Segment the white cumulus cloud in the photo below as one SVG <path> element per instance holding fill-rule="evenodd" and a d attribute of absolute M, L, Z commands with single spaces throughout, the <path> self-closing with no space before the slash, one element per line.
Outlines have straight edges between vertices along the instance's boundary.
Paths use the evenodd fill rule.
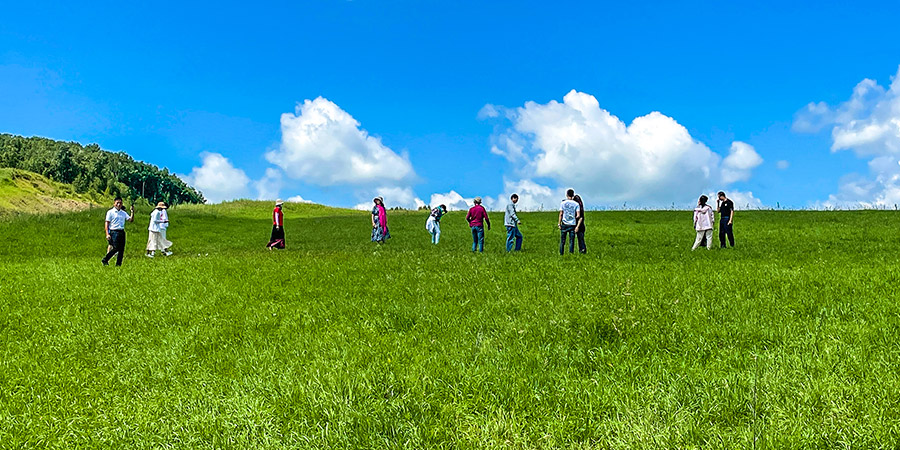
<path fill-rule="evenodd" d="M 254 185 L 257 191 L 257 200 L 274 200 L 278 198 L 282 185 L 282 175 L 279 170 L 272 168 L 267 168 L 263 177 L 255 182 Z"/>
<path fill-rule="evenodd" d="M 490 200 L 491 209 L 498 210 L 504 209 L 509 201 L 512 194 L 517 194 L 519 198 L 517 205 L 517 210 L 522 211 L 553 211 L 557 209 L 561 201 L 565 196 L 564 192 L 566 188 L 554 189 L 549 187 L 535 182 L 529 179 L 524 179 L 515 181 L 505 180 L 504 185 L 504 193 L 497 198 Z"/>
<path fill-rule="evenodd" d="M 293 196 L 286 199 L 287 202 L 294 203 L 305 203 L 310 204 L 315 202 L 308 200 L 304 199 L 302 196 L 296 195 L 298 196 Z"/>
<path fill-rule="evenodd" d="M 217 153 L 205 152 L 201 154 L 202 166 L 193 168 L 190 174 L 181 177 L 185 182 L 201 191 L 208 202 L 213 203 L 239 198 L 246 198 L 249 191 L 248 187 L 251 181 L 244 171 L 233 166 L 227 158 Z"/>
<path fill-rule="evenodd" d="M 447 206 L 448 210 L 466 210 L 473 204 L 472 201 L 474 197 L 470 198 L 465 198 L 455 191 L 451 190 L 450 192 L 442 194 L 433 194 L 430 198 L 430 205 L 432 208 L 443 204 Z"/>
<path fill-rule="evenodd" d="M 745 181 L 749 179 L 752 173 L 752 170 L 761 164 L 763 160 L 751 145 L 737 141 L 732 144 L 728 156 L 722 161 L 722 183 L 729 184 L 739 181 Z"/>
<path fill-rule="evenodd" d="M 725 193 L 732 200 L 737 210 L 758 209 L 763 208 L 763 203 L 753 195 L 753 193 L 749 191 L 745 192 L 733 190 Z M 716 199 L 716 193 L 711 193 L 709 196 L 710 199 Z"/>
<path fill-rule="evenodd" d="M 725 160 L 689 134 L 686 128 L 672 118 L 655 111 L 635 119 L 628 125 L 601 107 L 595 97 L 573 90 L 564 96 L 562 103 L 554 101 L 544 104 L 528 101 L 523 107 L 507 110 L 505 116 L 511 120 L 511 126 L 494 137 L 493 153 L 502 155 L 517 167 L 517 173 L 523 179 L 539 178 L 552 180 L 559 186 L 572 186 L 584 194 L 586 201 L 592 204 L 628 202 L 647 206 L 681 204 L 710 188 L 726 187 L 731 183 L 749 179 L 753 170 L 762 160 L 753 147 L 745 143 L 735 142 Z"/>
<path fill-rule="evenodd" d="M 884 88 L 875 81 L 867 78 L 857 84 L 848 100 L 834 107 L 829 106 L 823 102 L 811 103 L 796 114 L 793 129 L 802 132 L 814 132 L 831 126 L 832 148 L 834 152 L 848 150 L 862 158 L 870 158 L 868 165 L 869 173 L 865 175 L 852 173 L 842 177 L 839 183 L 838 192 L 829 196 L 828 200 L 821 202 L 816 206 L 843 208 L 866 207 L 892 207 L 900 202 L 900 68 L 888 88 Z"/>
<path fill-rule="evenodd" d="M 415 173 L 407 155 L 399 154 L 383 144 L 379 138 L 369 135 L 357 120 L 334 103 L 322 97 L 312 100 L 307 100 L 297 106 L 295 113 L 284 113 L 281 118 L 282 141 L 279 148 L 266 153 L 266 159 L 281 169 L 289 177 L 313 184 L 324 186 L 344 185 L 369 187 L 386 185 L 397 186 L 407 184 L 415 179 Z"/>
<path fill-rule="evenodd" d="M 417 209 L 425 205 L 424 201 L 417 197 L 411 188 L 407 187 L 382 187 L 374 190 L 377 194 L 372 196 L 372 198 L 379 196 L 383 198 L 385 207 L 390 209 L 397 207 L 408 209 Z M 354 209 L 365 210 L 371 210 L 374 205 L 371 198 L 356 205 Z"/>
<path fill-rule="evenodd" d="M 514 181 L 505 180 L 503 193 L 496 196 L 483 196 L 483 206 L 489 210 L 503 210 L 510 200 L 510 196 L 515 193 L 520 197 L 516 207 L 520 211 L 527 211 L 556 210 L 564 194 L 562 189 L 555 190 L 528 179 Z M 465 210 L 474 205 L 473 197 L 464 197 L 452 189 L 450 192 L 433 194 L 431 198 L 430 206 L 434 207 L 443 204 L 447 206 L 449 210 Z"/>

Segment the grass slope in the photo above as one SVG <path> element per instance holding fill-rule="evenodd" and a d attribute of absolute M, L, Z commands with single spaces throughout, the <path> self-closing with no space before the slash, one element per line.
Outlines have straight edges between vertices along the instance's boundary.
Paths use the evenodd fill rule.
<path fill-rule="evenodd" d="M 122 268 L 99 266 L 105 245 L 99 211 L 0 220 L 0 349 L 0 442 L 11 448 L 749 448 L 896 448 L 900 443 L 900 371 L 897 235 L 900 218 L 893 212 L 738 212 L 735 230 L 739 246 L 736 250 L 688 252 L 693 237 L 688 212 L 605 212 L 588 214 L 588 255 L 556 255 L 555 213 L 524 214 L 525 252 L 506 255 L 500 226 L 488 233 L 486 254 L 470 254 L 470 235 L 461 213 L 446 215 L 441 245 L 428 245 L 424 213 L 391 213 L 392 240 L 383 247 L 370 243 L 367 213 L 290 205 L 286 211 L 287 251 L 264 251 L 270 229 L 269 204 L 242 202 L 223 206 L 176 207 L 170 211 L 175 257 L 142 259 L 148 209 L 129 228 L 128 256 Z"/>
<path fill-rule="evenodd" d="M 78 211 L 98 207 L 97 199 L 87 195 L 78 194 L 72 186 L 50 180 L 38 174 L 18 169 L 0 168 L 0 216 L 24 213 L 45 213 Z"/>

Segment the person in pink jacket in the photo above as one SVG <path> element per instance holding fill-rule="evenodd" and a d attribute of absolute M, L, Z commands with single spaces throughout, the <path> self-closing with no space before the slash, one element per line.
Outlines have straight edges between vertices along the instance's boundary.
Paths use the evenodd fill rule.
<path fill-rule="evenodd" d="M 707 245 L 707 249 L 711 251 L 712 245 L 712 237 L 714 218 L 714 210 L 707 204 L 708 198 L 706 195 L 701 195 L 698 202 L 698 206 L 693 210 L 693 222 L 696 233 L 696 239 L 691 251 L 696 249 L 705 238 Z"/>

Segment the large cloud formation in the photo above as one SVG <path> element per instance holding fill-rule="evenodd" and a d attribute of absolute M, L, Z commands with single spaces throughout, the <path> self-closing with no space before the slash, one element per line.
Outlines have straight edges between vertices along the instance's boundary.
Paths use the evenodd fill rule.
<path fill-rule="evenodd" d="M 276 167 L 267 167 L 264 174 L 259 180 L 252 180 L 240 169 L 234 167 L 226 157 L 216 153 L 204 153 L 202 165 L 183 178 L 203 192 L 210 202 L 252 197 L 262 200 L 274 200 L 289 180 L 298 180 L 311 185 L 325 187 L 337 186 L 350 188 L 357 201 L 364 201 L 356 206 L 367 210 L 369 203 L 364 200 L 375 195 L 382 195 L 389 207 L 415 208 L 424 205 L 410 187 L 417 177 L 407 155 L 399 154 L 383 144 L 379 138 L 369 135 L 351 115 L 329 100 L 320 97 L 313 100 L 307 100 L 297 106 L 294 113 L 286 113 L 281 116 L 282 141 L 278 148 L 265 153 L 265 159 Z M 298 201 L 307 201 L 297 195 Z"/>
<path fill-rule="evenodd" d="M 886 89 L 873 80 L 865 79 L 857 84 L 848 100 L 834 107 L 823 102 L 811 103 L 795 115 L 793 130 L 801 132 L 816 132 L 831 126 L 832 152 L 849 150 L 861 158 L 870 158 L 868 175 L 850 174 L 841 179 L 837 193 L 832 195 L 821 205 L 828 207 L 882 207 L 900 204 L 900 68 L 897 73 L 893 78 L 890 87 Z"/>
<path fill-rule="evenodd" d="M 415 173 L 407 156 L 398 154 L 383 144 L 380 139 L 369 135 L 352 116 L 327 99 L 319 97 L 314 100 L 307 100 L 297 106 L 295 114 L 286 113 L 281 116 L 282 143 L 278 149 L 266 153 L 266 159 L 283 170 L 287 176 L 321 186 L 347 185 L 356 186 L 370 186 L 384 184 L 395 186 L 408 183 L 415 179 Z"/>
<path fill-rule="evenodd" d="M 246 198 L 248 194 L 248 186 L 251 181 L 244 171 L 233 166 L 227 158 L 217 153 L 204 152 L 200 155 L 202 159 L 202 166 L 193 168 L 191 174 L 179 176 L 186 182 L 201 191 L 208 202 L 213 203 L 240 198 Z"/>
<path fill-rule="evenodd" d="M 749 179 L 753 169 L 762 163 L 762 159 L 750 144 L 734 142 L 725 160 L 702 143 L 694 139 L 685 128 L 672 118 L 655 111 L 635 119 L 628 125 L 608 111 L 601 108 L 596 98 L 591 95 L 573 90 L 564 96 L 562 104 L 554 100 L 544 104 L 529 101 L 522 107 L 507 110 L 488 104 L 478 117 L 489 118 L 503 116 L 512 123 L 494 138 L 493 153 L 504 156 L 515 168 L 521 179 L 511 184 L 521 183 L 549 198 L 548 188 L 535 190 L 534 178 L 551 180 L 560 186 L 572 186 L 587 196 L 586 200 L 593 204 L 622 204 L 631 203 L 644 206 L 682 205 L 709 189 L 725 188 L 732 183 Z"/>

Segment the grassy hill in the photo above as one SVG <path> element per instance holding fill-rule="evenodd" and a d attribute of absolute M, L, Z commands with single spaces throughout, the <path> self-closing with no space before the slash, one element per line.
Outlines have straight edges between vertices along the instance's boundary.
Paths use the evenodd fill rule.
<path fill-rule="evenodd" d="M 77 193 L 71 185 L 54 182 L 41 175 L 19 169 L 0 168 L 0 216 L 21 213 L 54 213 L 78 211 L 100 206 L 99 196 L 91 196 Z"/>
<path fill-rule="evenodd" d="M 270 227 L 270 203 L 236 202 L 226 205 L 175 207 L 170 212 L 174 257 L 142 258 L 149 208 L 129 228 L 126 264 L 120 268 L 100 266 L 105 247 L 100 210 L 39 217 L 21 216 L 0 221 L 0 370 L 0 442 L 11 448 L 683 448 L 895 448 L 900 446 L 900 357 L 895 340 L 900 330 L 898 239 L 900 215 L 886 211 L 828 212 L 739 212 L 735 225 L 737 249 L 691 252 L 690 212 L 600 212 L 587 214 L 589 255 L 557 255 L 556 213 L 524 213 L 525 252 L 506 255 L 502 226 L 487 233 L 486 254 L 472 254 L 463 212 L 444 217 L 442 244 L 433 247 L 424 229 L 425 213 L 390 213 L 392 240 L 380 247 L 370 242 L 368 213 L 289 204 L 286 210 L 287 251 L 265 251 Z"/>

